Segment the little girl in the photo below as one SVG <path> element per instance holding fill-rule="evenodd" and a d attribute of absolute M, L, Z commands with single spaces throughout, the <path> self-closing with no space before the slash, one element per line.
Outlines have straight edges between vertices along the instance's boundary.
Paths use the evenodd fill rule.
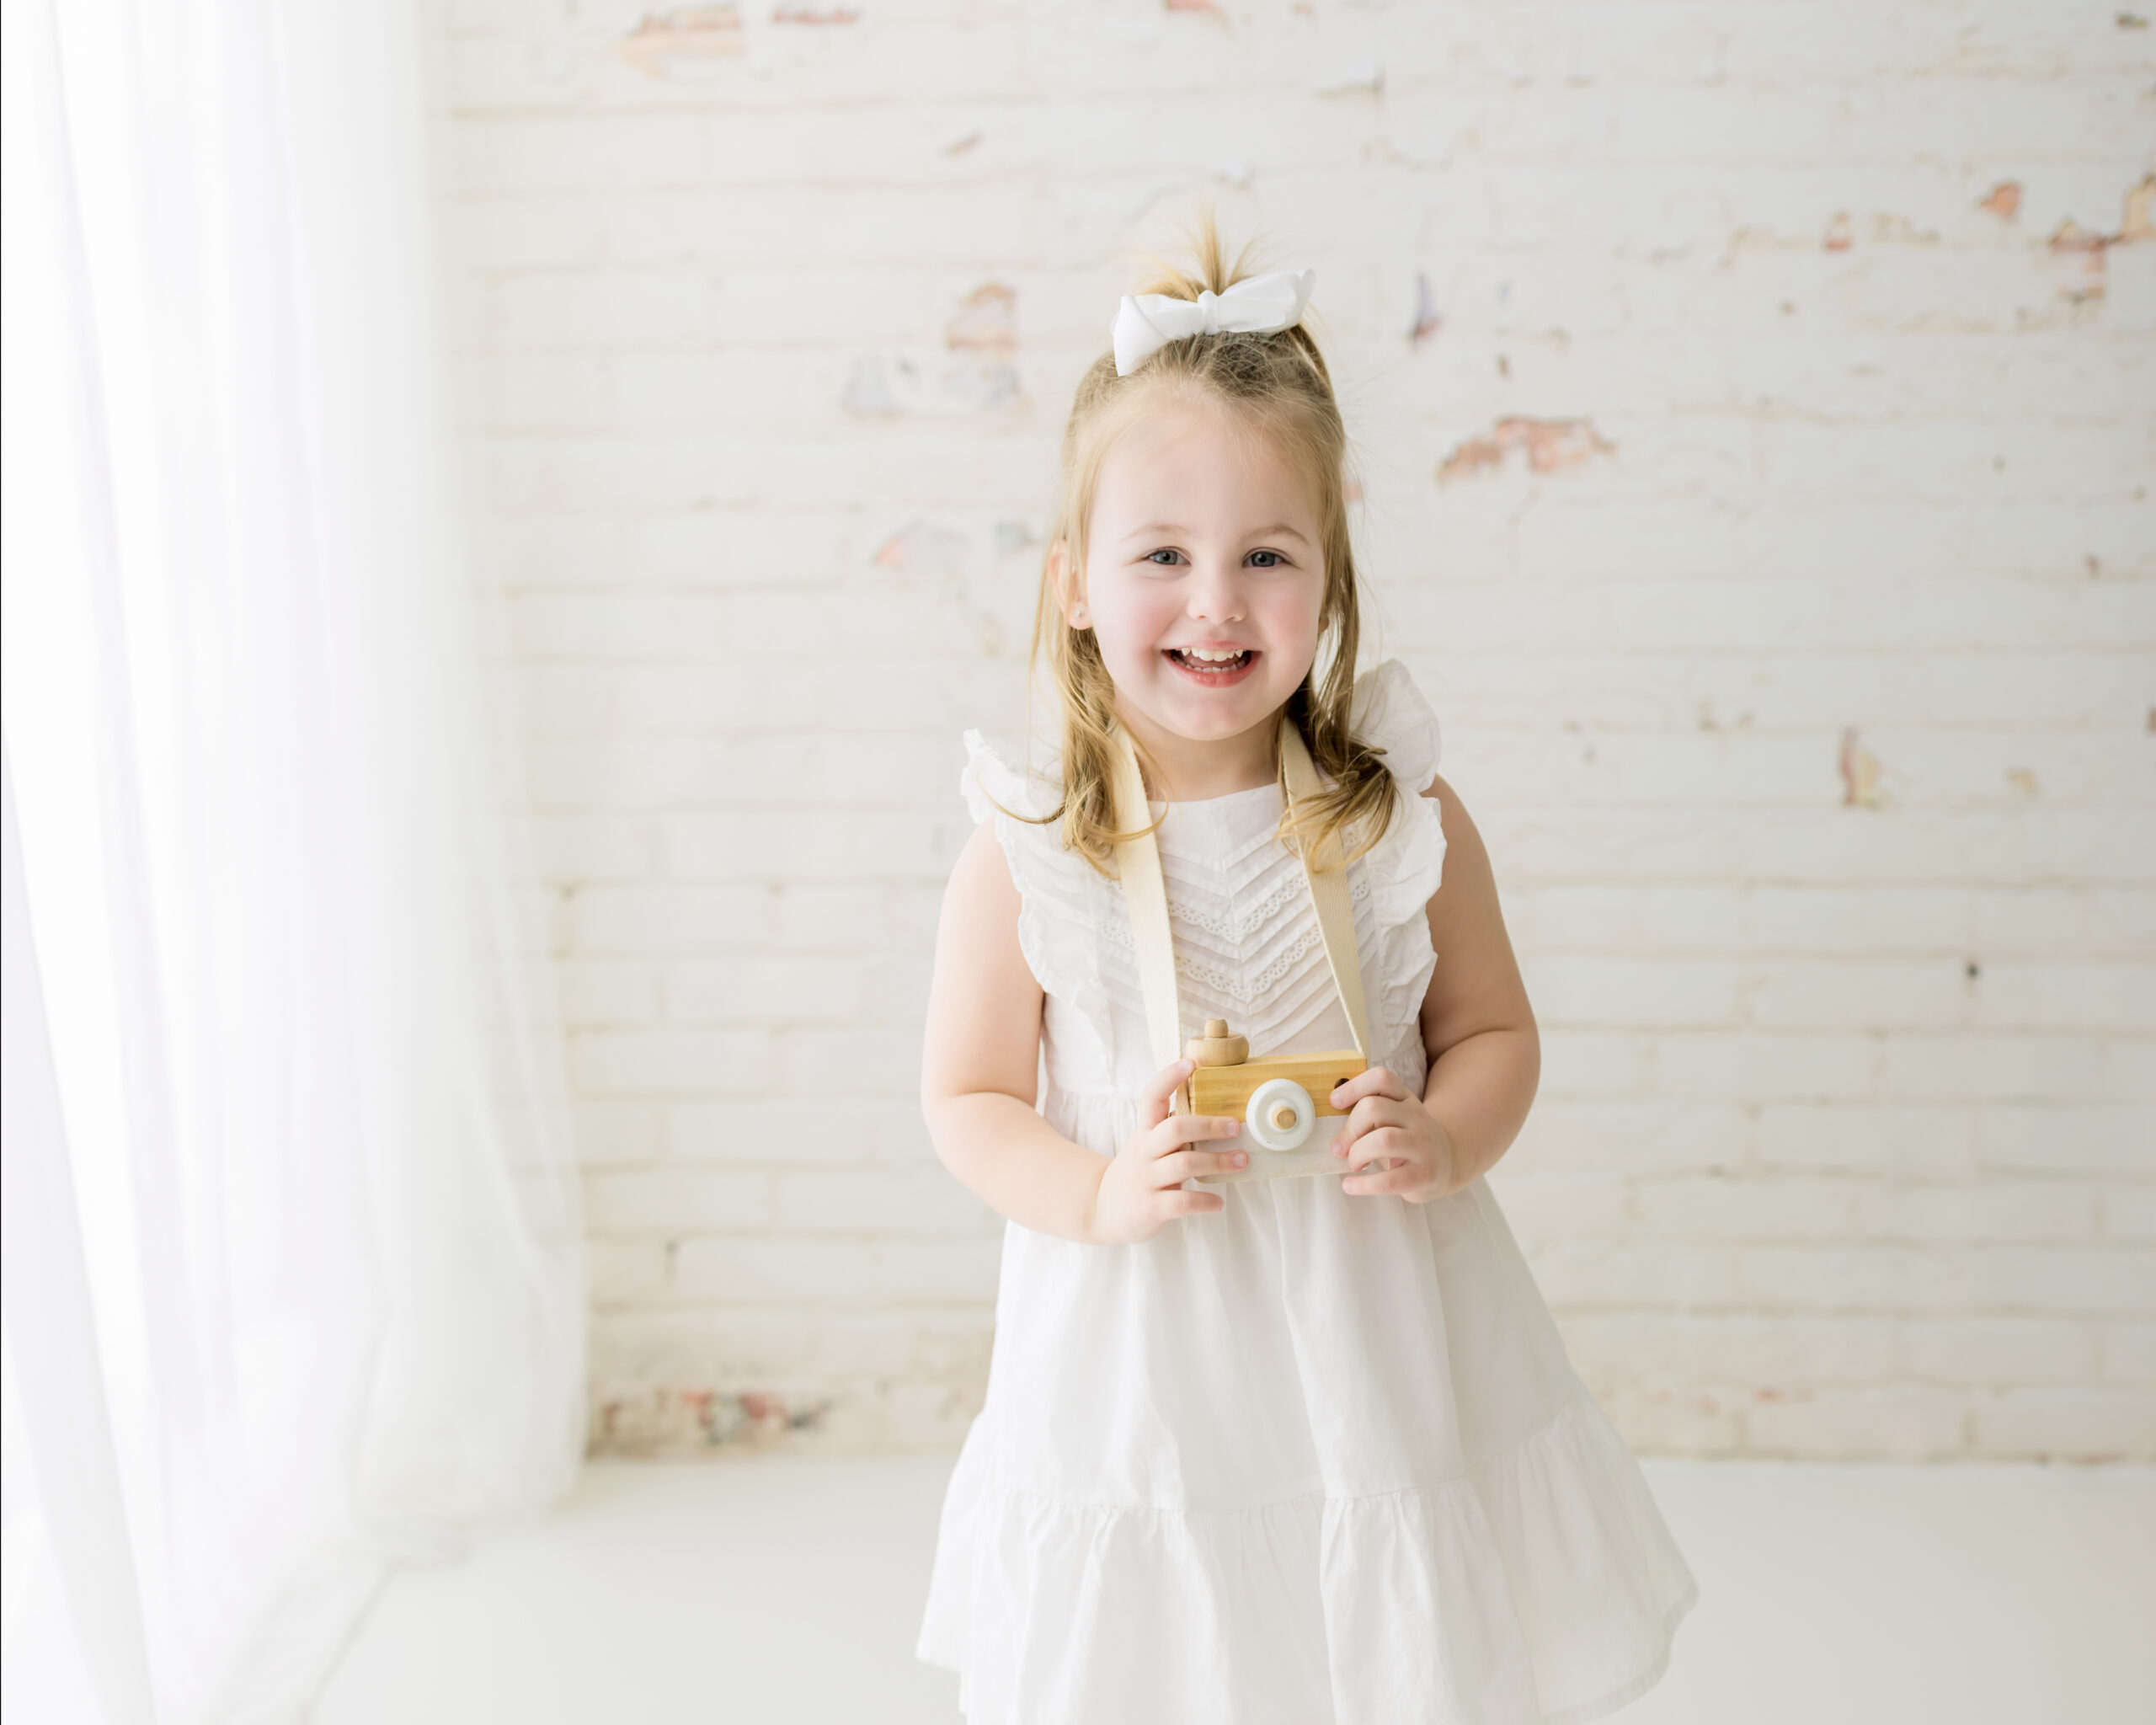
<path fill-rule="evenodd" d="M 1653 1685 L 1695 1588 L 1629 1451 L 1583 1389 L 1483 1177 L 1518 1134 L 1538 1081 L 1538 1039 L 1477 830 L 1437 767 L 1438 723 L 1396 660 L 1355 677 L 1359 610 L 1346 511 L 1344 429 L 1323 359 L 1302 321 L 1308 274 L 1242 279 L 1205 231 L 1196 280 L 1172 274 L 1121 306 L 1109 354 L 1082 379 L 1067 429 L 1036 633 L 1061 700 L 1060 771 L 1051 785 L 1022 777 L 970 733 L 963 788 L 977 821 L 945 898 L 926 1037 L 922 1104 L 939 1157 L 1007 1220 L 989 1388 L 950 1484 L 918 1656 L 960 1673 L 962 1710 L 974 1725 L 1500 1725 L 1598 1718 Z M 1201 1057 L 1246 1037 L 1251 1059 L 1323 1049 L 1367 1056 L 1367 1070 L 1261 1122 L 1193 1111 L 1194 1060 L 1174 1054 L 1202 1028 Z M 1293 1156 L 1276 1157 L 1273 1127 L 1312 1134 Z"/>

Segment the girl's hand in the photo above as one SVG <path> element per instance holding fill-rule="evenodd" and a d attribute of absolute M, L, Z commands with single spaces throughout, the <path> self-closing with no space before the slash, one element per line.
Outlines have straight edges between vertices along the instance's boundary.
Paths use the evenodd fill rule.
<path fill-rule="evenodd" d="M 1332 1146 L 1333 1154 L 1353 1167 L 1358 1162 L 1374 1162 L 1374 1167 L 1348 1175 L 1341 1188 L 1352 1195 L 1396 1194 L 1412 1204 L 1422 1204 L 1458 1190 L 1454 1145 L 1446 1130 L 1420 1099 L 1385 1068 L 1371 1067 L 1334 1089 L 1331 1104 L 1347 1112 L 1347 1122 Z"/>
<path fill-rule="evenodd" d="M 1173 1217 L 1224 1210 L 1223 1194 L 1179 1190 L 1185 1179 L 1241 1168 L 1248 1160 L 1245 1151 L 1225 1152 L 1187 1147 L 1196 1141 L 1234 1136 L 1241 1128 L 1235 1118 L 1171 1114 L 1170 1096 L 1188 1077 L 1195 1064 L 1186 1058 L 1156 1074 L 1140 1095 L 1140 1125 L 1103 1169 L 1087 1232 L 1091 1243 L 1137 1244 L 1150 1239 Z"/>

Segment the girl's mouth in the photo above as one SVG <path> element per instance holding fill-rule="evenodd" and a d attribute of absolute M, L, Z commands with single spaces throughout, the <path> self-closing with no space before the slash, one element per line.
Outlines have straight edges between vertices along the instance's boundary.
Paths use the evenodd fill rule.
<path fill-rule="evenodd" d="M 1261 656 L 1257 649 L 1209 649 L 1178 648 L 1164 649 L 1163 657 L 1185 677 L 1202 686 L 1210 687 L 1226 687 L 1240 681 L 1250 673 Z"/>

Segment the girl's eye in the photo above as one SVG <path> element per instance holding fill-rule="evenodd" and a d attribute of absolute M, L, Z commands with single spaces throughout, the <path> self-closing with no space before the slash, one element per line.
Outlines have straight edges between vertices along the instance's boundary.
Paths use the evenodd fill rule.
<path fill-rule="evenodd" d="M 1174 549 L 1163 547 L 1149 553 L 1147 560 L 1169 567 L 1181 561 L 1181 553 Z"/>
<path fill-rule="evenodd" d="M 1252 566 L 1262 569 L 1270 569 L 1282 566 L 1284 561 L 1280 553 L 1269 550 L 1259 550 L 1251 553 L 1247 560 Z"/>

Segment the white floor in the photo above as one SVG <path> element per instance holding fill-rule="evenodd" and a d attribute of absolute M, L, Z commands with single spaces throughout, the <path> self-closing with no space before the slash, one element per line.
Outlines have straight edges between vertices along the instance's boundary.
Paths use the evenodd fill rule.
<path fill-rule="evenodd" d="M 945 1725 L 957 1719 L 954 1678 L 910 1658 L 948 1460 L 942 1458 L 833 1461 L 768 1457 L 689 1465 L 599 1464 L 546 1525 L 499 1535 L 454 1567 L 399 1573 L 386 1588 L 331 1680 L 313 1717 L 317 1725 L 586 1725 L 586 1722 L 712 1722 L 712 1725 Z M 2156 1471 L 1657 1463 L 1649 1477 L 1703 1589 L 1662 1686 L 1620 1717 L 1629 1725 L 2144 1725 L 2156 1719 Z"/>

